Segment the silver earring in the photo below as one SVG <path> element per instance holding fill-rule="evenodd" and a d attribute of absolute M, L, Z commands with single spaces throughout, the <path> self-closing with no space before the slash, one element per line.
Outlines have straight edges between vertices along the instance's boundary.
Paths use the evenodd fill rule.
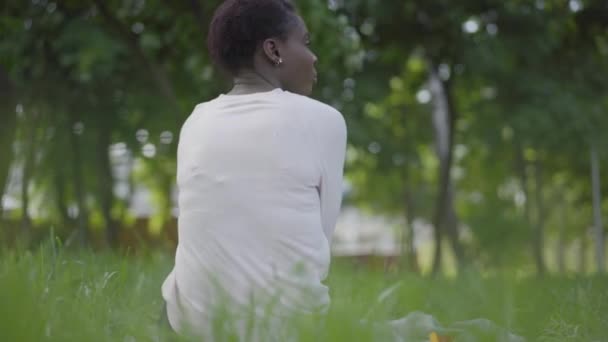
<path fill-rule="evenodd" d="M 278 66 L 282 64 L 283 62 L 282 58 L 279 58 L 279 59 L 275 61 L 275 65 Z"/>

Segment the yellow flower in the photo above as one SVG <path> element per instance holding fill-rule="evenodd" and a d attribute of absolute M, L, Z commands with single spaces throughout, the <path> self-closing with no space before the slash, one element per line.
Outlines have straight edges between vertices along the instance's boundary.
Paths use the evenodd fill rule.
<path fill-rule="evenodd" d="M 432 332 L 429 336 L 429 338 L 430 342 L 451 342 L 454 340 L 448 336 L 443 336 L 439 335 L 435 332 Z"/>

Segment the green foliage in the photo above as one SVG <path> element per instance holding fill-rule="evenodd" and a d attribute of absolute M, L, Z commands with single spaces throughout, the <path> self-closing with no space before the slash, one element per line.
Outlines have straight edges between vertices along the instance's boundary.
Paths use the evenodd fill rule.
<path fill-rule="evenodd" d="M 522 264 L 528 254 L 525 246 L 530 237 L 531 227 L 515 209 L 510 201 L 488 195 L 470 204 L 469 212 L 464 218 L 473 235 L 472 253 L 476 254 L 474 260 L 487 268 L 493 266 L 501 268 Z"/>
<path fill-rule="evenodd" d="M 551 195 L 560 185 L 553 176 L 560 174 L 569 189 L 587 189 L 568 204 L 569 214 L 590 206 L 589 153 L 590 145 L 606 146 L 605 135 L 600 134 L 606 129 L 606 80 L 596 77 L 608 71 L 603 43 L 607 36 L 606 9 L 593 2 L 578 3 L 553 1 L 533 2 L 508 1 L 494 2 L 467 1 L 456 4 L 440 1 L 385 2 L 380 7 L 374 0 L 345 2 L 343 10 L 351 14 L 355 26 L 363 27 L 368 21 L 375 24 L 372 35 L 363 35 L 363 47 L 379 56 L 366 64 L 367 72 L 380 75 L 382 90 L 371 99 L 361 101 L 360 107 L 364 117 L 356 118 L 359 129 L 351 133 L 353 145 L 357 148 L 349 175 L 356 186 L 354 195 L 357 202 L 382 212 L 402 213 L 403 196 L 409 190 L 425 209 L 432 205 L 428 199 L 437 196 L 436 163 L 422 163 L 433 159 L 429 107 L 419 103 L 435 99 L 415 96 L 427 90 L 428 65 L 437 65 L 444 80 L 451 85 L 454 110 L 456 114 L 455 161 L 452 177 L 456 191 L 456 208 L 473 235 L 470 240 L 469 252 L 482 257 L 481 263 L 500 264 L 498 255 L 508 255 L 508 251 L 525 249 L 527 229 L 529 238 L 539 222 L 552 222 L 544 227 L 548 235 L 558 234 L 559 211 L 554 204 L 557 197 Z M 526 150 L 524 164 L 541 164 L 545 181 L 537 185 L 531 179 L 523 186 L 516 159 L 517 149 Z M 589 223 L 589 217 L 580 221 L 570 219 L 568 231 L 582 232 Z M 393 165 L 390 161 L 396 150 L 408 156 L 404 165 Z M 528 202 L 533 220 L 525 222 L 522 204 Z M 499 196 L 500 188 L 512 187 L 511 195 L 507 198 Z M 536 169 L 524 166 L 527 177 L 532 178 Z M 548 210 L 541 211 L 536 205 L 544 202 Z M 470 203 L 470 198 L 481 196 L 481 202 Z M 538 186 L 541 200 L 532 194 Z M 527 191 L 530 195 L 521 202 L 522 193 Z M 416 213 L 430 221 L 428 214 Z"/>
<path fill-rule="evenodd" d="M 437 68 L 444 83 L 449 84 L 456 118 L 453 174 L 456 208 L 464 226 L 470 227 L 469 254 L 480 256 L 488 267 L 502 262 L 505 252 L 525 243 L 524 234 L 543 217 L 548 238 L 560 234 L 561 212 L 568 212 L 566 234 L 569 243 L 579 238 L 590 224 L 591 192 L 589 153 L 591 143 L 598 147 L 603 171 L 608 154 L 607 117 L 608 30 L 606 8 L 594 1 L 443 1 L 314 0 L 297 3 L 312 35 L 312 48 L 318 56 L 319 83 L 313 96 L 343 111 L 349 128 L 347 177 L 353 186 L 348 201 L 381 214 L 433 221 L 439 183 L 431 117 L 434 100 L 429 94 L 429 67 Z M 131 185 L 145 185 L 153 190 L 156 208 L 153 220 L 159 228 L 170 215 L 172 182 L 175 177 L 175 151 L 181 124 L 195 105 L 227 90 L 228 83 L 211 65 L 204 44 L 208 23 L 220 0 L 180 2 L 115 0 L 107 1 L 7 1 L 0 9 L 0 61 L 15 91 L 0 118 L 4 138 L 13 141 L 15 154 L 3 153 L 0 174 L 4 178 L 12 164 L 18 168 L 31 160 L 27 182 L 32 204 L 42 203 L 38 217 L 46 226 L 59 225 L 66 236 L 85 221 L 86 229 L 110 228 L 113 221 L 123 221 L 128 199 L 113 194 L 114 178 L 106 151 L 116 143 L 128 150 L 139 171 L 131 176 Z M 533 195 L 535 162 L 542 167 L 539 196 Z M 525 218 L 523 202 L 530 206 L 530 218 Z M 498 193 L 505 187 L 512 188 L 509 197 Z M 523 174 L 516 157 L 523 152 Z M 602 194 L 608 193 L 608 183 L 602 179 Z M 8 194 L 18 199 L 23 195 L 14 189 Z M 25 210 L 5 214 L 13 219 Z M 157 154 L 144 156 L 143 150 L 155 150 Z M 481 193 L 482 203 L 469 201 Z M 146 139 L 136 134 L 143 129 L 148 134 Z M 559 192 L 564 192 L 567 200 L 561 204 Z M 18 103 L 19 113 L 11 111 Z M 542 202 L 547 210 L 536 208 Z M 523 176 L 531 179 L 524 185 Z"/>

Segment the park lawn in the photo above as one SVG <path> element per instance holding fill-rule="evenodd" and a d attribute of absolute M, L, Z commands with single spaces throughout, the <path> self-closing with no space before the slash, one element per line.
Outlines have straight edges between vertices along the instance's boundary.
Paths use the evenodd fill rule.
<path fill-rule="evenodd" d="M 323 327 L 304 324 L 298 327 L 298 341 L 368 341 L 380 339 L 369 325 L 362 325 L 361 321 L 378 322 L 401 317 L 412 311 L 420 311 L 431 314 L 442 324 L 448 325 L 458 321 L 477 318 L 486 318 L 532 341 L 608 341 L 608 279 L 604 277 L 571 278 L 565 277 L 547 277 L 543 279 L 503 275 L 481 276 L 477 272 L 449 278 L 440 277 L 434 278 L 408 274 L 386 273 L 353 266 L 342 261 L 334 264 L 328 281 L 332 294 L 332 306 Z M 158 320 L 162 304 L 159 287 L 171 267 L 171 255 L 158 252 L 142 253 L 136 257 L 117 253 L 67 252 L 51 245 L 34 252 L 0 251 L 0 341 L 157 341 L 176 338 L 164 329 L 159 328 Z M 389 295 L 381 299 L 388 288 L 394 289 Z"/>

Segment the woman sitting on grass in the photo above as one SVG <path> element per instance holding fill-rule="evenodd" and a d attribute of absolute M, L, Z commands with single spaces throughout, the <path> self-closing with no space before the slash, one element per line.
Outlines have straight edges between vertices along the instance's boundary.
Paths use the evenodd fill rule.
<path fill-rule="evenodd" d="M 309 47 L 310 37 L 305 24 L 289 0 L 226 0 L 216 11 L 209 29 L 208 46 L 213 62 L 233 78 L 233 90 L 210 101 L 197 105 L 182 127 L 177 154 L 177 180 L 179 191 L 178 245 L 174 267 L 162 286 L 168 321 L 175 332 L 208 336 L 217 332 L 217 323 L 233 322 L 232 330 L 241 338 L 248 339 L 256 332 L 252 319 L 262 317 L 276 323 L 284 317 L 325 311 L 329 303 L 328 289 L 322 282 L 327 275 L 330 262 L 330 242 L 340 206 L 346 141 L 346 127 L 342 115 L 334 108 L 309 98 L 316 79 L 315 63 L 317 59 Z"/>

